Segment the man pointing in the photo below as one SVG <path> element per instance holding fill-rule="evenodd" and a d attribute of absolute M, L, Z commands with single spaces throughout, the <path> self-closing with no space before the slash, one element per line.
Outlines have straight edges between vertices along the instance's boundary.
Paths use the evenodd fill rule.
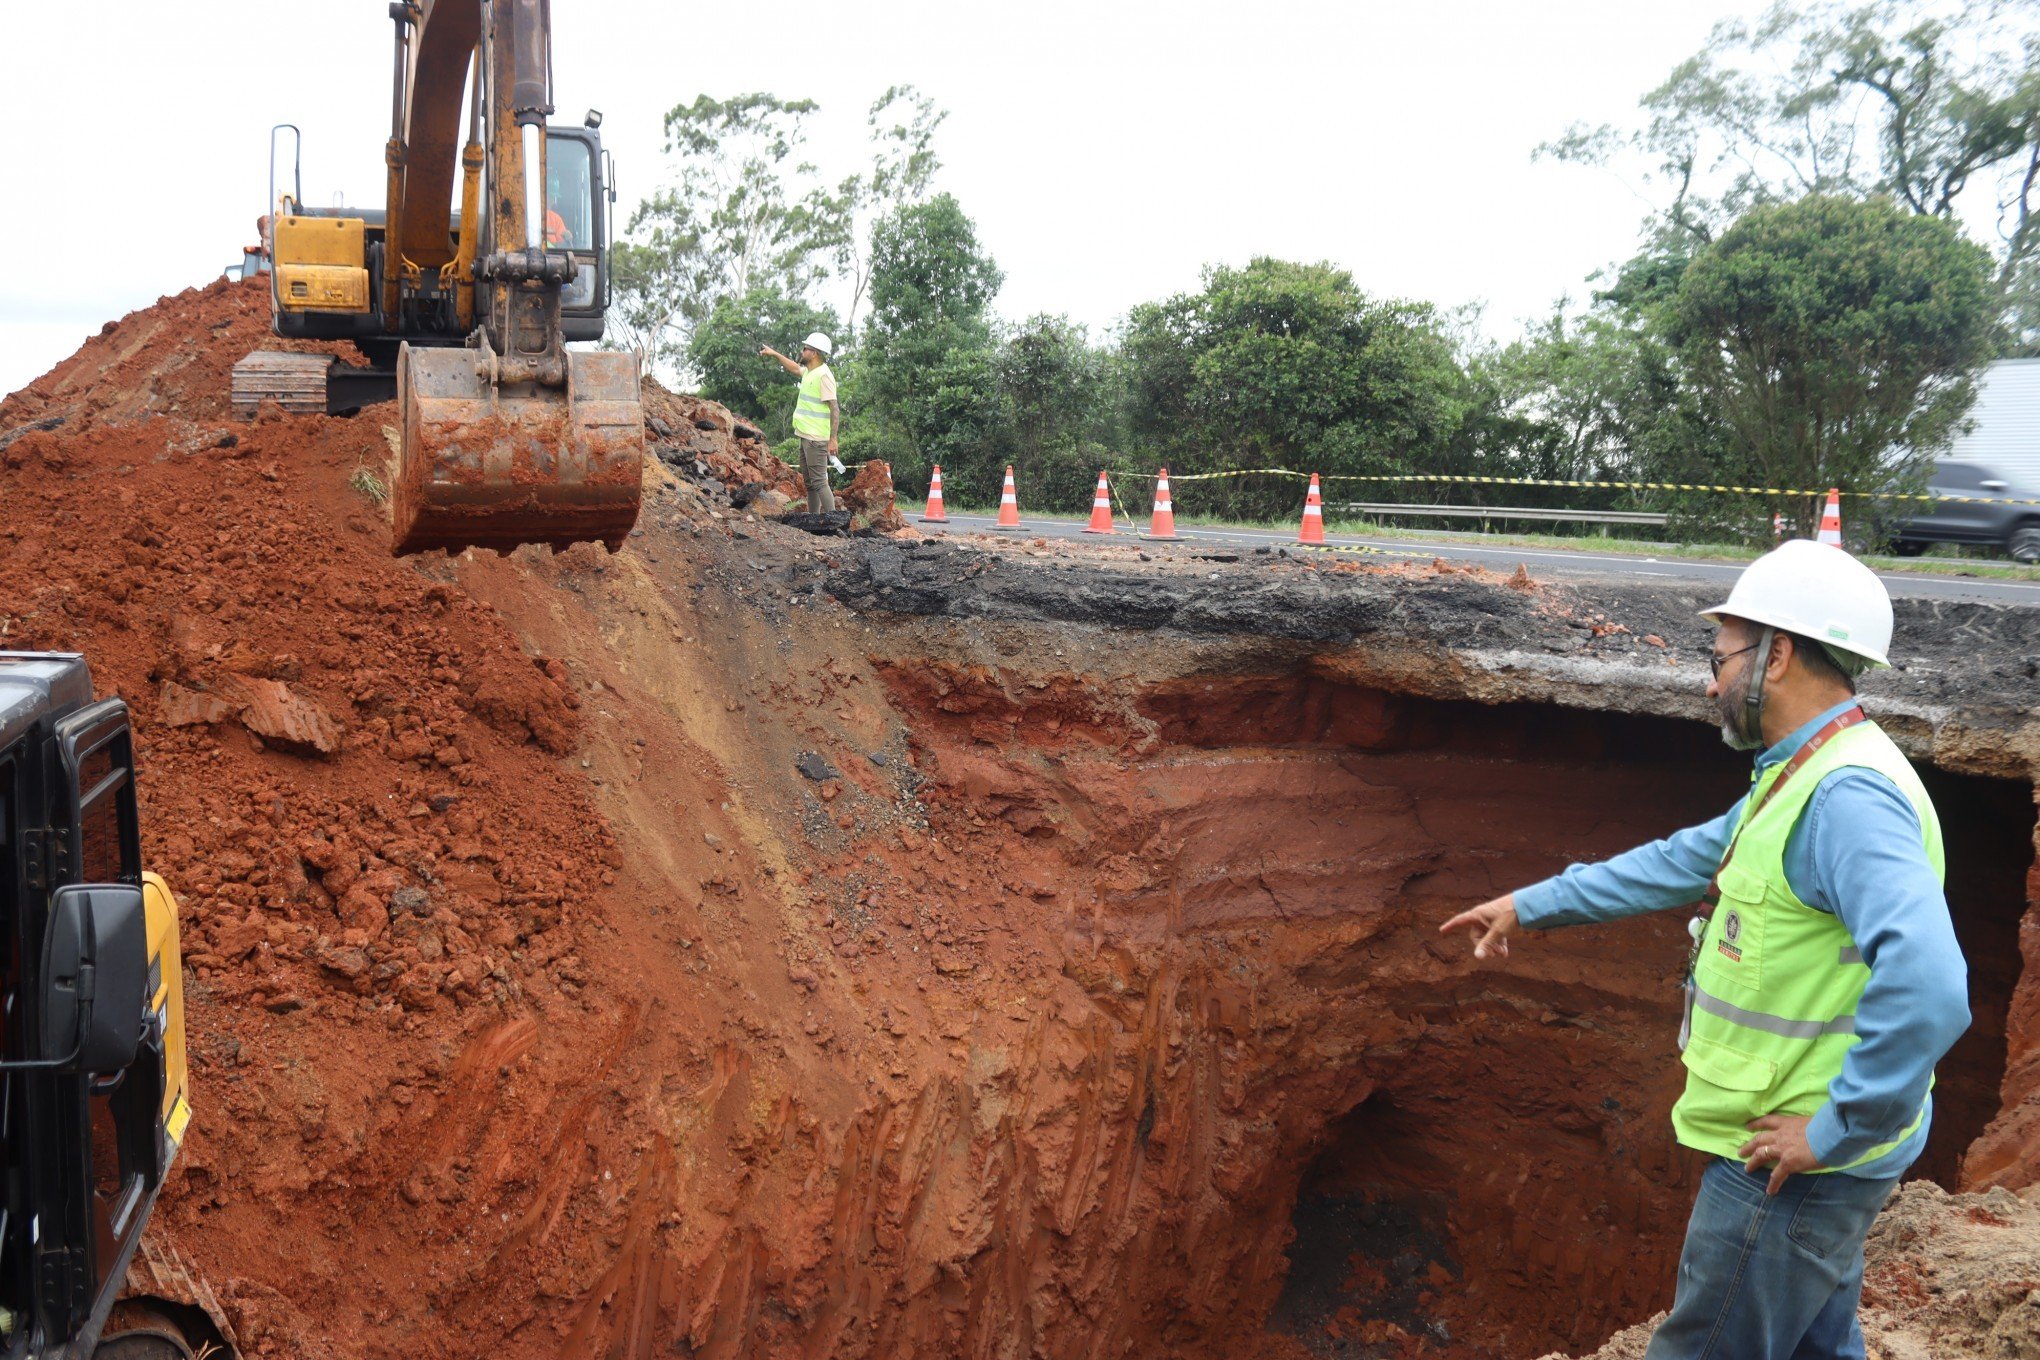
<path fill-rule="evenodd" d="M 1866 1230 L 1928 1136 L 1933 1068 L 1969 1024 L 1965 970 L 1942 891 L 1944 851 L 1936 812 L 1908 760 L 1855 703 L 1854 676 L 1885 661 L 1893 623 L 1889 598 L 1877 576 L 1839 548 L 1794 540 L 1752 563 L 1708 619 L 1718 625 L 1707 695 L 1718 704 L 1724 738 L 1735 749 L 1758 750 L 1752 791 L 1721 817 L 1599 864 L 1583 865 L 1455 916 L 1440 929 L 1473 934 L 1476 957 L 1506 958 L 1512 932 L 1615 919 L 1697 902 L 1680 1045 L 1687 1084 L 1671 1115 L 1677 1140 L 1709 1156 L 1682 1250 L 1673 1309 L 1650 1343 L 1648 1360 L 1861 1360 L 1866 1352 L 1857 1320 Z"/>
<path fill-rule="evenodd" d="M 835 510 L 835 503 L 829 484 L 829 460 L 837 453 L 840 428 L 840 407 L 835 376 L 827 363 L 832 344 L 826 335 L 815 331 L 805 339 L 798 362 L 769 347 L 761 347 L 760 356 L 773 359 L 801 379 L 791 426 L 799 441 L 801 465 L 811 515 Z"/>

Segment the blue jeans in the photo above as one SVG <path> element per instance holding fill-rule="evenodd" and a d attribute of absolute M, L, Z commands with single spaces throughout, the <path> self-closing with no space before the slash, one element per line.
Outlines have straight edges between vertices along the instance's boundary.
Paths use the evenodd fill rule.
<path fill-rule="evenodd" d="M 1689 1223 L 1679 1267 L 1674 1307 L 1649 1344 L 1645 1360 L 1863 1360 L 1865 1349 L 1857 1318 L 1867 1231 L 1898 1180 L 1866 1179 L 1838 1173 L 1792 1175 L 1777 1196 L 1766 1196 L 1769 1169 L 1752 1176 L 1738 1161 L 1717 1158 L 1705 1170 Z"/>

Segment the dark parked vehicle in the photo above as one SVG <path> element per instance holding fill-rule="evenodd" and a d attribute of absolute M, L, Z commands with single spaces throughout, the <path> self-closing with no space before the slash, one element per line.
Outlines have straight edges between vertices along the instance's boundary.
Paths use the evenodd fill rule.
<path fill-rule="evenodd" d="M 2013 485 L 1986 466 L 1977 463 L 1938 459 L 1928 493 L 1939 498 L 1924 510 L 1898 525 L 1893 535 L 1893 549 L 1901 555 L 1917 555 L 1934 543 L 1998 546 L 2017 562 L 2040 563 L 2040 490 Z M 1993 501 L 2023 501 L 2027 504 L 1989 503 Z"/>

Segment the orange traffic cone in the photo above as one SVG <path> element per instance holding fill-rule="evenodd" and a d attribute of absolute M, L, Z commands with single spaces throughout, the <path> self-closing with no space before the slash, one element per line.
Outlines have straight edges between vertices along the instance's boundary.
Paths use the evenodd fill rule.
<path fill-rule="evenodd" d="M 1831 489 L 1823 513 L 1816 541 L 1838 547 L 1842 547 L 1839 495 L 1838 489 Z"/>
<path fill-rule="evenodd" d="M 1312 474 L 1297 542 L 1305 544 L 1322 544 L 1325 540 L 1322 516 L 1322 505 L 1318 474 Z"/>
<path fill-rule="evenodd" d="M 1000 529 L 1018 529 L 1020 525 L 1014 476 L 1012 466 L 1008 465 L 1006 469 L 996 527 Z"/>
<path fill-rule="evenodd" d="M 1090 521 L 1084 532 L 1095 534 L 1114 534 L 1115 527 L 1110 506 L 1110 495 L 1106 470 L 1101 469 L 1094 497 Z"/>
<path fill-rule="evenodd" d="M 1160 469 L 1154 501 L 1150 530 L 1147 537 L 1152 540 L 1174 540 L 1178 538 L 1174 526 L 1172 501 L 1168 473 L 1165 467 Z"/>
<path fill-rule="evenodd" d="M 944 506 L 941 468 L 936 464 L 933 469 L 926 510 L 920 518 L 922 522 L 947 523 L 947 518 Z"/>
<path fill-rule="evenodd" d="M 1774 533 L 1774 544 L 1783 542 L 1785 532 L 1785 522 L 1781 512 L 1774 512 L 1772 525 Z"/>

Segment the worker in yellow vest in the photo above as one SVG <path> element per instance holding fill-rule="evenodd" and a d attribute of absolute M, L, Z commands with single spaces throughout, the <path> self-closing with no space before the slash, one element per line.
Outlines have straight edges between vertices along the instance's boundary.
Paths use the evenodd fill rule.
<path fill-rule="evenodd" d="M 1582 865 L 1454 916 L 1440 929 L 1474 936 L 1476 958 L 1506 958 L 1513 932 L 1608 920 L 1695 903 L 1680 1044 L 1686 1086 L 1671 1115 L 1677 1141 L 1708 1156 L 1680 1260 L 1673 1308 L 1646 1351 L 1648 1360 L 1862 1360 L 1866 1350 L 1857 1320 L 1865 1237 L 1873 1218 L 1927 1139 L 1934 1067 L 1969 1024 L 1965 967 L 1943 893 L 1944 849 L 1936 812 L 1910 762 L 1856 703 L 1855 677 L 1886 663 L 1893 618 L 1888 592 L 1872 571 L 1838 548 L 1796 539 L 1750 564 L 1721 606 L 1702 615 L 1718 626 L 1707 690 L 1732 748 L 1758 751 L 1751 791 L 1723 816 L 1601 863 Z"/>
<path fill-rule="evenodd" d="M 791 427 L 799 440 L 801 464 L 810 514 L 835 510 L 835 503 L 829 484 L 830 463 L 838 452 L 841 421 L 836 379 L 827 362 L 832 348 L 828 335 L 814 331 L 805 339 L 798 362 L 769 347 L 761 347 L 760 356 L 772 358 L 801 379 Z"/>

